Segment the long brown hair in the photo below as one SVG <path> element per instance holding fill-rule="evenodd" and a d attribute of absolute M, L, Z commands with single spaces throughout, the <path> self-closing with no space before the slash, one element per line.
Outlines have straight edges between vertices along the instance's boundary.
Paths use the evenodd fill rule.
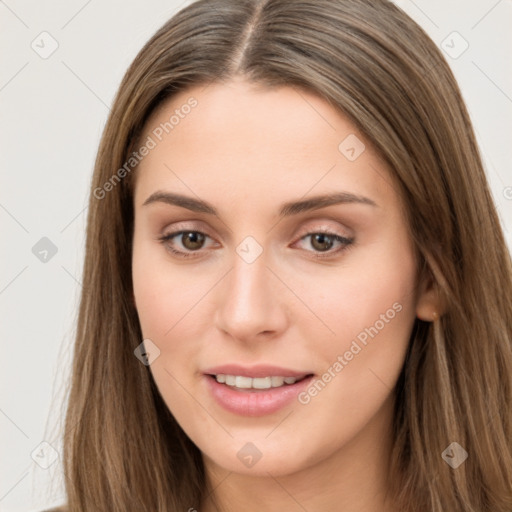
<path fill-rule="evenodd" d="M 432 323 L 416 320 L 403 370 L 397 384 L 391 471 L 394 495 L 401 509 L 437 512 L 511 512 L 512 504 L 512 264 L 488 187 L 470 120 L 454 76 L 438 48 L 412 19 L 387 0 L 198 0 L 180 11 L 151 38 L 132 63 L 122 82 L 103 134 L 92 180 L 82 292 L 64 440 L 64 466 L 69 511 L 158 512 L 196 509 L 208 490 L 200 452 L 175 421 L 158 392 L 148 368 L 133 355 L 142 338 L 132 294 L 131 265 L 133 218 L 133 170 L 125 166 L 136 148 L 148 117 L 163 100 L 190 86 L 228 80 L 236 75 L 266 87 L 287 86 L 303 87 L 328 101 L 359 128 L 391 167 L 406 208 L 407 222 L 425 274 L 430 275 L 447 307 L 444 316 Z M 468 453 L 468 458 L 456 469 L 446 463 L 441 454 L 455 441 Z"/>

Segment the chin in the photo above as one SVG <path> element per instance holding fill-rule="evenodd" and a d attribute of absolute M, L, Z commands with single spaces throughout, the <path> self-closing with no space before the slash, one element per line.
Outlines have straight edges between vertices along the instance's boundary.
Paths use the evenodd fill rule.
<path fill-rule="evenodd" d="M 261 477 L 276 476 L 287 476 L 301 471 L 319 462 L 324 456 L 320 449 L 318 453 L 309 453 L 303 448 L 312 442 L 305 437 L 299 444 L 286 442 L 283 438 L 272 442 L 265 438 L 268 432 L 260 436 L 253 436 L 254 441 L 249 441 L 250 436 L 239 437 L 223 449 L 219 446 L 213 453 L 211 449 L 211 439 L 208 452 L 203 451 L 206 461 L 224 469 L 239 474 Z"/>

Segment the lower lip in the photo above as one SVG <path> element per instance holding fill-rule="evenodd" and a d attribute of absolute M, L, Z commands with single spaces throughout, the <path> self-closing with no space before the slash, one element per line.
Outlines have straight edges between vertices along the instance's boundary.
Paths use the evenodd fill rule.
<path fill-rule="evenodd" d="M 219 383 L 212 376 L 205 375 L 207 385 L 216 402 L 225 409 L 235 414 L 243 416 L 262 416 L 273 413 L 287 406 L 296 399 L 297 395 L 307 387 L 313 378 L 312 375 L 296 383 L 263 390 L 246 389 L 242 390 Z"/>

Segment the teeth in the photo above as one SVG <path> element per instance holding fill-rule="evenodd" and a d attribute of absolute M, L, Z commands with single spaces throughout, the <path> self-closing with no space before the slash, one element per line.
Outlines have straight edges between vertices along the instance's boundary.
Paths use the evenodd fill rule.
<path fill-rule="evenodd" d="M 252 387 L 256 389 L 268 389 L 272 387 L 272 377 L 265 377 L 261 378 L 253 378 L 252 381 Z"/>
<path fill-rule="evenodd" d="M 219 374 L 215 376 L 217 382 L 226 384 L 226 385 L 242 389 L 269 389 L 283 386 L 285 384 L 289 385 L 295 383 L 298 379 L 294 377 L 270 376 L 257 378 L 253 378 L 242 376 L 227 375 L 223 374 Z"/>
<path fill-rule="evenodd" d="M 247 389 L 252 387 L 252 379 L 247 377 L 240 376 L 236 376 L 235 379 L 235 387 L 246 389 Z"/>
<path fill-rule="evenodd" d="M 284 381 L 284 377 L 273 377 L 275 376 L 271 377 L 271 383 L 272 387 L 279 387 L 283 385 Z"/>

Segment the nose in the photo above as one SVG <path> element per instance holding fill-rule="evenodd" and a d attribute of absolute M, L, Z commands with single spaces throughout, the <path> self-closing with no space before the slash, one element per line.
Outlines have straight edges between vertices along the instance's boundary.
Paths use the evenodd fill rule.
<path fill-rule="evenodd" d="M 236 255 L 232 269 L 223 281 L 219 296 L 219 305 L 216 311 L 215 319 L 216 327 L 236 340 L 243 342 L 252 342 L 263 339 L 275 338 L 286 329 L 288 320 L 285 303 L 286 297 L 283 284 L 276 278 L 268 267 L 264 253 L 255 261 L 248 263 Z"/>

